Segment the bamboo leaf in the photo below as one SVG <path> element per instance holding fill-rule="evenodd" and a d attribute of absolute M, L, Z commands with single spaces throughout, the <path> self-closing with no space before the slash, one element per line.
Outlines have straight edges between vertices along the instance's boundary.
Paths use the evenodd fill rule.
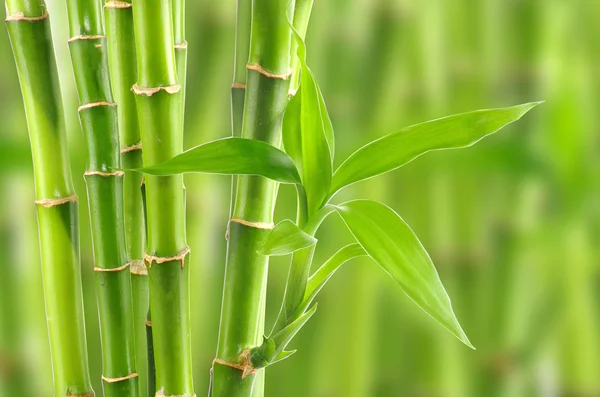
<path fill-rule="evenodd" d="M 169 175 L 196 172 L 214 174 L 239 175 L 259 175 L 283 183 L 295 184 L 300 182 L 300 177 L 292 159 L 287 154 L 272 146 L 262 141 L 239 138 L 225 138 L 197 146 L 161 164 L 143 168 L 136 170 L 153 175 Z"/>
<path fill-rule="evenodd" d="M 283 144 L 286 151 L 294 160 L 301 175 L 302 183 L 306 190 L 309 216 L 317 211 L 328 197 L 332 179 L 333 170 L 332 166 L 333 136 L 333 129 L 321 94 L 317 83 L 305 60 L 306 50 L 304 44 L 297 34 L 295 36 L 298 42 L 298 55 L 301 61 L 301 76 L 299 89 L 288 105 L 283 122 Z"/>
<path fill-rule="evenodd" d="M 290 220 L 284 220 L 278 224 L 271 230 L 259 252 L 264 255 L 275 256 L 287 255 L 301 249 L 309 247 L 317 243 L 317 239 L 306 233 Z"/>
<path fill-rule="evenodd" d="M 469 347 L 473 347 L 459 324 L 452 309 L 451 302 L 443 286 L 436 270 L 428 254 L 416 236 L 406 223 L 391 209 L 383 204 L 367 200 L 358 200 L 346 203 L 336 207 L 337 211 L 354 236 L 369 256 L 385 270 L 411 299 L 422 309 Z"/>
<path fill-rule="evenodd" d="M 530 110 L 540 103 L 525 104 L 513 107 L 489 110 L 483 110 L 456 115 L 408 127 L 383 137 L 364 146 L 351 155 L 335 172 L 332 184 L 332 194 L 344 187 L 353 183 L 379 175 L 398 168 L 418 157 L 432 150 L 438 150 L 469 147 L 485 137 L 518 120 Z"/>

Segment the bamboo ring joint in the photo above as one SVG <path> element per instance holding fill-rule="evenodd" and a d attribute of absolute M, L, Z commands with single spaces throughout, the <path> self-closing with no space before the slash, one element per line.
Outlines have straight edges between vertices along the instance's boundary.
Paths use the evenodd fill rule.
<path fill-rule="evenodd" d="M 45 208 L 49 208 L 60 205 L 68 203 L 77 203 L 78 199 L 76 194 L 72 194 L 72 195 L 66 197 L 49 199 L 45 199 L 35 200 L 35 204 L 41 206 Z"/>
<path fill-rule="evenodd" d="M 78 112 L 80 112 L 83 110 L 98 107 L 115 107 L 118 105 L 115 103 L 110 103 L 106 101 L 101 101 L 97 102 L 93 102 L 89 103 L 83 105 L 78 108 Z"/>
<path fill-rule="evenodd" d="M 91 40 L 106 39 L 106 36 L 104 35 L 78 35 L 71 37 L 68 41 L 68 43 L 71 43 L 80 40 Z"/>
<path fill-rule="evenodd" d="M 136 374 L 135 372 L 128 375 L 122 377 L 114 378 L 109 378 L 102 375 L 102 380 L 108 383 L 114 383 L 131 379 L 135 378 L 139 376 L 137 372 Z"/>
<path fill-rule="evenodd" d="M 95 396 L 94 392 L 91 392 L 83 394 L 74 394 L 70 392 L 68 393 L 67 393 L 66 397 L 95 397 Z"/>
<path fill-rule="evenodd" d="M 148 320 L 145 320 L 145 325 L 149 327 L 152 327 L 152 322 Z"/>
<path fill-rule="evenodd" d="M 7 15 L 5 22 L 17 21 L 28 22 L 39 22 L 48 19 L 49 15 L 46 9 L 43 14 L 41 16 L 35 17 L 26 17 L 23 12 L 19 12 L 15 14 L 11 15 Z"/>
<path fill-rule="evenodd" d="M 174 49 L 187 49 L 188 45 L 188 42 L 186 41 L 181 42 L 183 43 L 179 43 L 174 45 Z"/>
<path fill-rule="evenodd" d="M 106 268 L 94 267 L 94 271 L 97 272 L 119 272 L 126 269 L 130 266 L 130 262 L 116 268 Z"/>
<path fill-rule="evenodd" d="M 246 88 L 246 84 L 242 83 L 236 83 L 238 82 L 234 83 L 233 83 L 231 87 L 233 89 L 244 89 Z"/>
<path fill-rule="evenodd" d="M 152 263 L 160 264 L 177 261 L 181 261 L 181 267 L 183 270 L 185 262 L 185 258 L 190 252 L 190 248 L 186 247 L 175 255 L 167 257 L 160 257 L 147 254 L 144 254 L 144 259 L 148 264 L 148 268 L 152 268 Z"/>
<path fill-rule="evenodd" d="M 181 86 L 179 84 L 167 86 L 153 87 L 147 88 L 139 87 L 137 83 L 133 85 L 132 90 L 134 94 L 139 96 L 141 95 L 145 95 L 149 97 L 161 91 L 164 91 L 169 94 L 176 94 L 181 90 Z"/>
<path fill-rule="evenodd" d="M 190 394 L 192 395 L 185 393 L 187 394 L 177 395 L 168 395 L 168 396 L 164 394 L 164 387 L 155 393 L 155 397 L 196 397 L 196 394 Z"/>
<path fill-rule="evenodd" d="M 130 273 L 133 275 L 143 276 L 147 276 L 148 274 L 147 269 L 143 260 L 132 260 L 129 262 L 130 266 Z"/>
<path fill-rule="evenodd" d="M 270 72 L 264 69 L 260 64 L 256 63 L 254 64 L 247 64 L 246 67 L 248 70 L 252 70 L 257 72 L 268 78 L 286 80 L 290 77 L 292 73 L 291 70 L 287 72 L 284 74 L 278 74 Z"/>
<path fill-rule="evenodd" d="M 109 172 L 95 171 L 89 170 L 91 171 L 86 171 L 83 176 L 92 176 L 111 177 L 120 177 L 124 175 L 124 172 L 122 171 Z"/>
<path fill-rule="evenodd" d="M 121 1 L 110 1 L 106 3 L 105 2 L 104 8 L 123 9 L 127 9 L 132 7 L 132 4 L 130 3 L 125 2 Z"/>
<path fill-rule="evenodd" d="M 256 374 L 258 370 L 253 367 L 250 357 L 250 350 L 246 349 L 240 354 L 239 358 L 243 363 L 233 363 L 216 357 L 213 361 L 213 367 L 215 363 L 221 365 L 236 369 L 242 371 L 242 379 L 250 375 Z"/>
<path fill-rule="evenodd" d="M 141 141 L 136 144 L 131 146 L 126 147 L 120 150 L 120 154 L 124 154 L 139 150 L 143 149 L 142 148 L 142 143 Z"/>
<path fill-rule="evenodd" d="M 274 228 L 274 223 L 272 222 L 267 223 L 263 222 L 252 222 L 237 218 L 233 218 L 229 221 L 231 222 L 238 223 L 243 225 L 249 227 L 266 230 L 270 230 Z"/>

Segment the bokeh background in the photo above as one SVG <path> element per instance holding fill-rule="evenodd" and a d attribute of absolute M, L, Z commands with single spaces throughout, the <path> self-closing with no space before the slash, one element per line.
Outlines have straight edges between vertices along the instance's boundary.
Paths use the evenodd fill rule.
<path fill-rule="evenodd" d="M 338 198 L 362 197 L 380 200 L 395 208 L 414 229 L 433 258 L 453 300 L 459 318 L 478 351 L 468 350 L 413 305 L 378 267 L 364 258 L 344 266 L 322 293 L 318 311 L 293 344 L 299 353 L 267 370 L 267 397 L 391 397 L 600 396 L 600 275 L 598 267 L 600 152 L 600 1 L 581 0 L 316 0 L 308 35 L 309 62 L 323 90 L 337 136 L 337 164 L 362 144 L 407 125 L 454 113 L 539 100 L 547 101 L 517 124 L 467 150 L 431 153 L 388 175 L 355 185 Z M 52 386 L 39 260 L 31 163 L 24 112 L 9 41 L 4 28 L 0 33 L 0 396 L 16 385 L 20 396 L 51 397 Z M 230 182 L 228 177 L 188 175 L 188 237 L 192 250 L 192 303 L 196 394 L 204 396 L 216 345 L 223 274 Z M 230 135 L 229 94 L 233 65 L 235 1 L 188 0 L 187 29 L 189 56 L 185 147 Z M 48 1 L 60 73 L 74 176 L 80 198 L 81 239 L 86 321 L 92 377 L 100 394 L 101 361 L 90 236 L 85 202 L 83 142 L 77 119 L 76 95 L 67 45 L 65 2 Z M 316 265 L 351 239 L 340 222 L 332 217 L 320 233 Z M 268 322 L 274 320 L 285 284 L 287 258 L 272 260 L 269 285 Z M 277 220 L 294 214 L 294 189 L 284 185 L 278 203 Z"/>

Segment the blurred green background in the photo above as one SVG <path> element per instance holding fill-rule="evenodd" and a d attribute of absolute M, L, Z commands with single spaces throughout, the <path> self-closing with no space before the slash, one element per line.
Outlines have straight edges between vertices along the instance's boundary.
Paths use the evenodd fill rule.
<path fill-rule="evenodd" d="M 457 314 L 477 351 L 467 349 L 415 307 L 380 270 L 366 259 L 348 264 L 336 275 L 320 297 L 319 310 L 292 345 L 299 353 L 267 370 L 267 396 L 362 397 L 600 396 L 600 277 L 595 240 L 600 230 L 599 178 L 600 98 L 600 0 L 316 0 L 308 35 L 309 62 L 323 90 L 337 135 L 337 164 L 364 143 L 407 125 L 455 113 L 540 100 L 547 101 L 517 124 L 467 150 L 430 153 L 392 174 L 355 185 L 337 198 L 363 197 L 381 200 L 397 210 L 417 233 L 430 253 L 453 300 Z M 10 383 L 19 385 L 23 396 L 51 397 L 52 386 L 39 260 L 30 151 L 20 91 L 7 34 L 0 29 L 0 258 L 0 396 Z M 228 177 L 188 175 L 188 236 L 192 251 L 192 301 L 195 386 L 198 396 L 204 395 L 216 346 L 223 275 L 230 182 Z M 186 147 L 230 135 L 229 94 L 233 65 L 235 1 L 188 1 L 187 30 L 189 57 L 186 115 Z M 80 205 L 83 278 L 91 370 L 96 392 L 101 395 L 99 338 L 91 248 L 83 174 L 85 161 L 71 65 L 68 55 L 65 3 L 55 0 L 48 1 L 62 86 L 72 162 Z M 332 218 L 320 232 L 316 265 L 351 239 L 339 220 Z M 271 261 L 267 322 L 276 315 L 286 279 L 288 258 Z M 277 220 L 294 215 L 294 189 L 284 185 L 278 201 Z"/>

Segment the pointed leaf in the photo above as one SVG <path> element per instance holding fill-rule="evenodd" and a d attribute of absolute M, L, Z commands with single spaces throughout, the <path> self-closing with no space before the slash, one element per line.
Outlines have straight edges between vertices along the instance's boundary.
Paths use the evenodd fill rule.
<path fill-rule="evenodd" d="M 287 255 L 301 249 L 309 247 L 317 243 L 317 239 L 307 234 L 294 223 L 290 220 L 284 220 L 275 226 L 271 231 L 259 251 L 263 255 L 274 256 Z"/>
<path fill-rule="evenodd" d="M 300 183 L 300 177 L 292 159 L 288 155 L 276 148 L 264 142 L 254 140 L 238 138 L 226 138 L 207 143 L 188 150 L 164 163 L 137 170 L 152 175 L 169 175 L 194 172 L 233 175 L 259 175 L 283 183 Z"/>
<path fill-rule="evenodd" d="M 472 346 L 459 324 L 452 309 L 451 302 L 443 286 L 436 270 L 428 254 L 416 236 L 406 223 L 391 209 L 383 204 L 367 200 L 359 200 L 346 203 L 336 207 L 338 212 L 358 242 L 373 260 L 382 267 L 417 305 L 441 324 L 460 340 L 468 346 Z"/>
<path fill-rule="evenodd" d="M 460 148 L 471 146 L 486 136 L 495 132 L 507 125 L 518 120 L 525 114 L 539 103 L 531 103 L 508 108 L 489 110 L 482 110 L 448 117 L 405 128 L 400 131 L 383 137 L 364 146 L 349 157 L 335 172 L 332 184 L 332 194 L 344 187 L 353 183 L 379 175 L 398 168 L 419 156 L 433 150 Z"/>
<path fill-rule="evenodd" d="M 298 55 L 301 61 L 301 76 L 299 89 L 288 105 L 283 122 L 283 142 L 285 150 L 293 159 L 296 164 L 301 175 L 302 183 L 306 191 L 309 216 L 316 212 L 326 200 L 329 194 L 333 172 L 332 163 L 333 131 L 321 94 L 315 79 L 305 61 L 306 48 L 296 32 L 295 36 L 298 42 Z"/>

